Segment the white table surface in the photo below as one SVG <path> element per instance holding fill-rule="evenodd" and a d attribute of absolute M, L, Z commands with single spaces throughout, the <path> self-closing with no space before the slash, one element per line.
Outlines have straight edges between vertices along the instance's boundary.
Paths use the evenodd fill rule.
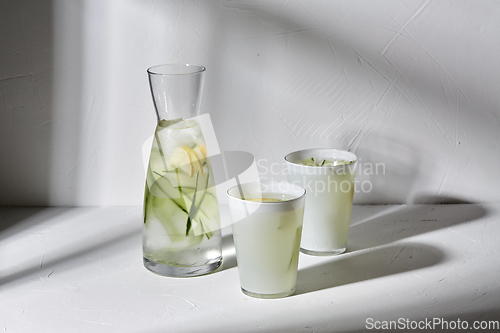
<path fill-rule="evenodd" d="M 282 299 L 272 300 L 255 299 L 241 294 L 230 228 L 224 228 L 224 262 L 222 270 L 206 276 L 191 278 L 168 278 L 155 275 L 143 268 L 141 246 L 142 208 L 0 208 L 0 331 L 11 332 L 308 332 L 366 332 L 367 319 L 374 324 L 408 319 L 418 322 L 428 320 L 467 321 L 470 329 L 475 320 L 500 321 L 500 205 L 463 205 L 424 205 L 354 206 L 347 253 L 334 257 L 316 257 L 300 254 L 296 295 Z M 223 206 L 222 217 L 227 224 L 228 212 Z"/>

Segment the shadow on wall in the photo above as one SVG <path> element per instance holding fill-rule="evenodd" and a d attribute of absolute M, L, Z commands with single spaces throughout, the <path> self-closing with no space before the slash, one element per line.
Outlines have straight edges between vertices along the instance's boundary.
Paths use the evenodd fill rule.
<path fill-rule="evenodd" d="M 28 1 L 4 0 L 0 2 L 0 20 L 2 27 L 0 50 L 0 205 L 21 205 L 44 206 L 49 204 L 50 190 L 50 176 L 53 120 L 52 116 L 53 48 L 53 0 Z"/>
<path fill-rule="evenodd" d="M 82 4 L 58 0 L 26 1 L 7 0 L 0 2 L 0 22 L 2 22 L 2 37 L 0 48 L 0 206 L 29 206 L 70 205 L 75 204 L 77 185 L 77 163 L 79 150 L 81 91 L 82 69 Z"/>
<path fill-rule="evenodd" d="M 239 133 L 251 132 L 261 154 L 252 153 L 259 159 L 265 154 L 272 159 L 279 158 L 290 151 L 279 150 L 292 146 L 302 149 L 306 143 L 342 148 L 363 148 L 358 154 L 368 163 L 385 162 L 387 166 L 387 177 L 371 177 L 376 194 L 360 195 L 356 202 L 373 204 L 408 203 L 415 187 L 434 184 L 415 184 L 415 178 L 424 172 L 421 155 L 430 151 L 424 146 L 408 147 L 404 141 L 379 128 L 374 128 L 374 123 L 385 124 L 392 111 L 399 121 L 406 120 L 399 133 L 413 129 L 411 122 L 417 120 L 417 125 L 435 136 L 435 141 L 446 161 L 448 152 L 455 159 L 455 123 L 461 119 L 471 119 L 463 123 L 464 131 L 475 135 L 484 124 L 491 131 L 492 116 L 485 112 L 476 112 L 470 101 L 493 100 L 484 96 L 484 92 L 478 89 L 467 89 L 467 97 L 433 57 L 412 39 L 402 36 L 395 39 L 383 53 L 354 38 L 347 41 L 342 39 L 343 33 L 327 27 L 306 7 L 300 14 L 274 5 L 262 6 L 240 2 L 220 4 L 227 10 L 234 8 L 247 23 L 259 22 L 257 35 L 245 36 L 248 43 L 241 46 L 245 51 L 236 52 L 230 48 L 240 40 L 228 38 L 236 23 L 223 17 L 215 26 L 213 36 L 220 36 L 212 42 L 218 53 L 234 53 L 241 56 L 234 60 L 237 66 L 227 62 L 227 57 L 212 58 L 211 70 L 221 73 L 227 72 L 229 67 L 234 67 L 240 82 L 252 82 L 260 84 L 246 85 L 239 83 L 238 87 L 249 88 L 246 94 L 238 93 L 252 112 L 221 112 L 213 117 L 216 125 L 223 123 L 231 126 L 216 129 L 226 138 L 239 137 Z M 273 146 L 265 142 L 266 131 L 274 129 L 264 121 L 253 127 L 257 121 L 270 118 L 274 112 L 292 135 L 273 138 Z M 227 91 L 214 91 L 209 110 L 233 110 L 227 99 Z M 361 77 L 370 73 L 379 80 L 374 87 L 355 87 L 363 82 L 346 83 L 349 77 Z M 267 57 L 261 51 L 286 46 L 287 56 L 279 58 L 272 54 L 265 61 L 256 59 Z M 412 107 L 412 114 L 395 104 L 400 100 L 408 100 Z M 262 106 L 257 95 L 270 94 L 271 105 Z M 377 110 L 376 104 L 381 100 L 395 110 Z M 364 149 L 369 146 L 375 147 L 374 140 L 385 145 L 383 151 Z M 265 88 L 254 77 L 265 72 Z M 450 94 L 459 96 L 465 102 L 456 105 Z M 440 8 L 431 3 L 424 11 L 435 11 Z M 335 10 L 335 4 L 324 5 L 325 10 Z M 221 140 L 223 145 L 234 145 L 231 140 Z M 371 94 L 364 92 L 373 88 L 378 90 Z M 264 40 L 262 36 L 271 36 L 272 40 Z M 471 70 L 463 75 L 473 75 Z M 220 88 L 230 86 L 220 83 Z M 301 108 L 304 112 L 292 112 Z M 395 121 L 391 126 L 401 125 Z M 459 12 L 448 15 L 463 15 Z M 234 79 L 228 75 L 227 81 Z M 427 155 L 426 161 L 433 159 Z"/>
<path fill-rule="evenodd" d="M 354 204 L 373 204 L 376 200 L 375 204 L 406 204 L 412 193 L 419 175 L 425 168 L 421 163 L 418 150 L 406 143 L 402 143 L 400 139 L 389 134 L 381 135 L 373 132 L 370 136 L 370 141 L 372 146 L 377 146 L 376 150 L 369 147 L 363 149 L 361 154 L 356 177 L 357 191 L 354 197 Z"/>
<path fill-rule="evenodd" d="M 318 23 L 309 11 L 295 12 L 286 8 L 237 3 L 223 3 L 222 7 L 227 11 L 233 9 L 238 10 L 238 14 L 250 22 L 259 22 L 260 36 L 270 36 L 272 47 L 267 40 L 265 54 L 259 54 L 260 43 L 254 42 L 245 43 L 245 57 L 236 60 L 244 68 L 242 82 L 254 82 L 258 73 L 264 73 L 265 88 L 260 84 L 249 85 L 248 93 L 240 97 L 244 98 L 253 97 L 245 104 L 252 105 L 252 112 L 240 112 L 218 113 L 213 116 L 215 127 L 218 123 L 231 124 L 217 132 L 234 132 L 227 137 L 238 137 L 238 133 L 254 131 L 253 140 L 265 139 L 268 131 L 277 130 L 258 119 L 266 119 L 275 112 L 286 130 L 294 134 L 281 137 L 273 137 L 273 146 L 260 142 L 270 158 L 265 169 L 270 170 L 270 164 L 290 152 L 288 146 L 297 149 L 310 148 L 313 141 L 319 145 L 347 149 L 363 136 L 361 130 L 366 120 L 371 117 L 372 107 L 365 102 L 379 97 L 362 92 L 373 89 L 367 78 L 365 87 L 352 83 L 348 77 L 366 75 L 367 70 L 376 73 L 372 65 L 366 62 L 359 53 L 344 41 L 337 34 Z M 376 182 L 373 186 L 377 193 L 368 195 L 357 195 L 355 201 L 361 203 L 404 203 L 420 166 L 398 157 L 392 160 L 387 177 L 382 176 L 370 177 L 370 181 Z M 231 52 L 231 42 L 240 42 L 226 37 L 233 28 L 233 21 L 223 17 L 215 26 L 217 39 L 213 41 L 219 53 Z M 387 146 L 389 158 L 394 157 L 395 151 L 404 150 L 413 163 L 417 156 L 393 138 L 383 137 L 378 138 Z M 226 100 L 227 92 L 217 91 L 211 99 L 209 109 L 218 110 L 233 110 Z M 212 59 L 213 70 L 220 73 L 231 70 L 232 64 L 228 64 L 223 56 Z M 378 151 L 368 156 L 359 156 L 364 162 L 373 163 L 385 161 Z M 271 105 L 259 107 L 260 100 L 253 96 L 272 94 Z M 287 57 L 274 58 L 272 52 L 287 52 Z M 391 189 L 386 188 L 388 176 L 396 177 L 395 181 L 391 181 Z M 230 140 L 221 140 L 222 145 L 234 143 Z M 380 77 L 380 81 L 388 83 L 390 78 Z M 263 159 L 262 153 L 256 155 L 257 159 Z M 253 128 L 253 123 L 258 123 L 259 129 Z M 277 175 L 263 175 L 271 179 Z M 267 61 L 255 60 L 261 56 Z M 206 86 L 227 86 L 211 84 Z M 393 189 L 395 194 L 387 195 Z"/>
<path fill-rule="evenodd" d="M 459 115 L 471 122 L 464 122 L 465 130 L 478 131 L 485 125 L 494 123 L 491 116 L 481 110 L 471 116 L 466 102 L 458 114 L 453 105 L 445 105 L 441 92 L 445 74 L 430 55 L 418 54 L 411 64 L 403 61 L 417 47 L 412 44 L 398 44 L 399 37 L 383 55 L 354 39 L 347 42 L 341 38 L 342 34 L 318 20 L 311 11 L 314 7 L 305 7 L 299 2 L 290 1 L 287 6 L 215 1 L 207 2 L 211 12 L 224 12 L 214 21 L 208 66 L 210 72 L 206 84 L 209 94 L 203 97 L 208 110 L 228 110 L 213 113 L 214 126 L 226 141 L 220 140 L 222 151 L 241 133 L 252 132 L 254 141 L 267 156 L 254 154 L 256 158 L 269 157 L 271 163 L 288 153 L 287 147 L 306 148 L 305 144 L 326 144 L 340 148 L 359 147 L 366 141 L 384 143 L 387 149 L 381 152 L 367 150 L 358 156 L 366 162 L 378 162 L 381 154 L 392 164 L 387 166 L 387 177 L 373 177 L 374 196 L 360 196 L 356 203 L 403 203 L 414 186 L 415 179 L 424 168 L 416 161 L 420 153 L 419 147 L 409 147 L 397 142 L 397 138 L 364 125 L 376 115 L 371 107 L 356 107 L 375 101 L 385 93 L 384 88 L 394 81 L 406 87 L 421 112 L 420 116 L 433 132 L 442 134 L 437 138 L 453 149 L 453 140 L 446 137 Z M 82 36 L 84 3 L 59 0 L 5 0 L 0 3 L 0 20 L 3 24 L 0 51 L 0 205 L 48 205 L 54 196 L 60 201 L 75 203 L 79 169 L 78 164 L 82 113 L 81 79 L 83 62 L 93 64 L 91 59 L 84 58 L 84 43 L 96 35 Z M 266 122 L 256 123 L 268 117 L 270 109 L 293 135 L 277 136 L 267 142 L 259 142 L 259 133 L 272 133 L 273 128 L 265 128 Z M 347 86 L 349 76 L 363 78 L 363 73 L 378 80 L 374 86 L 378 90 L 370 95 L 364 95 L 368 87 L 358 87 L 363 82 L 353 82 Z M 484 100 L 494 104 L 495 99 L 483 97 L 484 92 L 470 88 L 467 92 L 469 101 Z M 243 38 L 232 38 L 231 31 L 246 31 L 238 28 L 240 24 L 255 24 Z M 228 93 L 237 96 L 242 112 L 234 112 L 234 100 L 228 97 Z M 438 73 L 422 70 L 417 62 L 420 58 Z M 335 10 L 337 5 L 324 1 L 324 10 Z M 264 75 L 265 85 L 255 84 L 258 73 Z M 271 105 L 261 105 L 263 95 L 270 95 Z M 452 81 L 447 93 L 459 91 Z M 277 57 L 287 47 L 287 57 Z M 303 10 L 288 10 L 293 6 L 300 6 Z M 96 6 L 92 15 L 103 9 Z M 180 7 L 184 5 L 179 1 L 171 1 Z M 436 10 L 430 4 L 425 10 Z M 144 5 L 144 11 L 149 12 L 149 6 Z M 290 112 L 291 108 L 305 112 Z M 216 128 L 223 123 L 228 126 Z"/>

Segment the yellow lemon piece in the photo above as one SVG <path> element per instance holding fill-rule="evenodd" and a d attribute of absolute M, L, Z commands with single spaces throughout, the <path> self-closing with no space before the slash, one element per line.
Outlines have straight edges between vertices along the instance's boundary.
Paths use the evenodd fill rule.
<path fill-rule="evenodd" d="M 188 173 L 190 178 L 194 177 L 195 169 L 192 160 L 192 158 L 187 150 L 183 148 L 176 148 L 170 156 L 170 166 L 172 169 L 179 168 L 183 170 L 184 172 Z"/>
<path fill-rule="evenodd" d="M 200 145 L 202 146 L 197 146 L 192 149 L 193 153 L 196 154 L 197 157 L 201 165 L 200 166 L 202 173 L 203 175 L 207 169 L 204 168 L 208 168 L 208 166 L 204 166 L 206 163 L 206 146 L 204 145 Z"/>
<path fill-rule="evenodd" d="M 204 145 L 200 145 L 202 146 L 198 146 L 198 148 L 201 153 L 204 159 L 205 157 L 206 159 L 206 146 Z"/>
<path fill-rule="evenodd" d="M 204 175 L 203 166 L 202 160 L 200 158 L 195 152 L 194 150 L 187 146 L 182 147 L 186 152 L 188 156 L 193 172 L 193 176 L 189 176 L 193 178 L 195 170 L 196 171 L 201 172 L 202 175 Z"/>
<path fill-rule="evenodd" d="M 283 200 L 272 198 L 256 198 L 252 199 L 246 199 L 247 201 L 258 202 L 268 203 L 273 202 L 279 202 L 283 201 Z"/>

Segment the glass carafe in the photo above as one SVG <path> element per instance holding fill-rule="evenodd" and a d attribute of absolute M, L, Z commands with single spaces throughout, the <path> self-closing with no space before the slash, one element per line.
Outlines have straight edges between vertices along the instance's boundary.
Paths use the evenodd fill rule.
<path fill-rule="evenodd" d="M 220 221 L 219 209 L 209 157 L 207 155 L 206 143 L 198 120 L 205 70 L 203 66 L 168 64 L 148 68 L 149 81 L 157 117 L 157 125 L 154 135 L 147 172 L 144 200 L 143 257 L 145 267 L 155 273 L 166 276 L 184 277 L 202 275 L 213 271 L 221 265 L 222 259 Z"/>

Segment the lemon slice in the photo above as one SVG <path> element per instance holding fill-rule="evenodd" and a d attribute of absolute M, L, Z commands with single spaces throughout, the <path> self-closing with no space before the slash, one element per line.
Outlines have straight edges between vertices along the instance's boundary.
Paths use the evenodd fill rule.
<path fill-rule="evenodd" d="M 203 167 L 204 159 L 202 151 L 195 147 L 195 150 L 194 150 L 187 146 L 183 146 L 175 149 L 170 156 L 169 162 L 169 167 L 172 169 L 179 168 L 189 175 L 190 179 L 194 177 L 195 173 L 200 172 L 203 176 L 205 173 Z M 196 149 L 198 152 L 197 154 Z"/>
<path fill-rule="evenodd" d="M 194 177 L 195 169 L 192 160 L 192 158 L 186 149 L 179 147 L 174 150 L 170 156 L 170 161 L 169 165 L 171 169 L 179 168 L 188 174 L 189 174 L 190 178 Z"/>
<path fill-rule="evenodd" d="M 199 146 L 197 147 L 201 154 L 203 158 L 206 158 L 206 146 L 204 145 Z"/>
<path fill-rule="evenodd" d="M 283 200 L 272 198 L 254 198 L 252 199 L 246 199 L 247 201 L 258 202 L 266 203 L 277 202 L 282 202 Z"/>
<path fill-rule="evenodd" d="M 201 163 L 201 166 L 202 174 L 207 173 L 208 173 L 207 156 L 206 147 L 205 145 L 201 145 L 193 148 L 193 150 L 196 154 Z"/>
<path fill-rule="evenodd" d="M 194 150 L 187 146 L 182 147 L 186 152 L 189 158 L 189 160 L 193 170 L 193 175 L 194 173 L 195 172 L 201 172 L 202 175 L 204 175 L 203 164 L 203 158 L 197 154 Z"/>

